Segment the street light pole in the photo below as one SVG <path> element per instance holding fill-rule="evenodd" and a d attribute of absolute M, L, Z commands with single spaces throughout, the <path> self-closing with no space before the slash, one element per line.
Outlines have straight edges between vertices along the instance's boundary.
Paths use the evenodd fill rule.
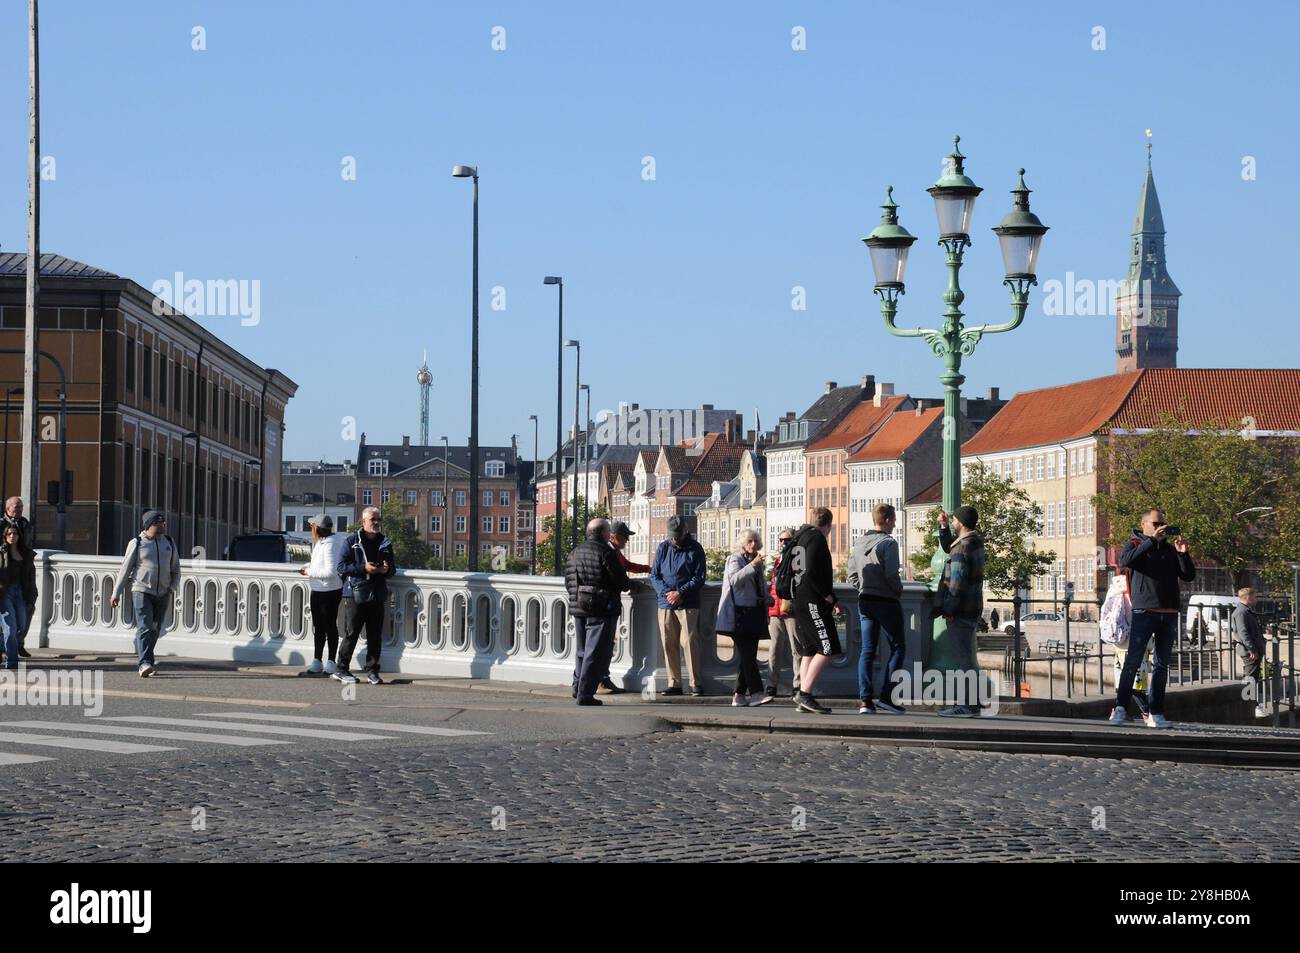
<path fill-rule="evenodd" d="M 574 348 L 576 353 L 575 376 L 575 392 L 574 425 L 572 439 L 574 446 L 574 459 L 573 463 L 574 477 L 571 504 L 571 547 L 576 547 L 579 538 L 577 530 L 578 514 L 577 505 L 578 439 L 578 422 L 579 418 L 581 378 L 580 372 L 581 358 L 581 346 L 579 340 L 568 340 L 564 346 Z"/>
<path fill-rule="evenodd" d="M 544 284 L 558 286 L 558 292 L 556 412 L 556 463 L 553 540 L 553 574 L 557 576 L 563 575 L 563 571 L 559 541 L 559 532 L 561 521 L 562 439 L 563 355 L 563 279 L 559 276 L 545 276 Z"/>
<path fill-rule="evenodd" d="M 39 295 L 40 237 L 40 154 L 38 1 L 29 0 L 29 64 L 28 243 L 25 282 L 24 378 L 22 460 L 23 468 L 20 494 L 27 504 L 34 533 L 39 492 L 39 454 L 38 431 L 39 395 L 37 304 Z"/>
<path fill-rule="evenodd" d="M 589 493 L 590 489 L 589 482 L 591 451 L 591 441 L 590 437 L 591 417 L 590 409 L 591 393 L 589 385 L 583 383 L 580 389 L 586 393 L 586 412 L 583 427 L 583 520 L 584 530 L 589 517 L 590 506 Z"/>
<path fill-rule="evenodd" d="M 959 137 L 954 137 L 954 147 L 939 181 L 928 190 L 934 201 L 940 233 L 939 243 L 945 248 L 949 284 L 942 297 L 947 307 L 942 328 L 900 328 L 895 324 L 898 298 L 904 293 L 904 276 L 908 251 L 915 238 L 899 224 L 890 186 L 880 223 L 864 241 L 869 249 L 885 327 L 890 334 L 902 337 L 921 337 L 946 364 L 940 380 L 944 387 L 942 506 L 950 514 L 960 506 L 960 387 L 965 379 L 960 370 L 962 357 L 972 355 L 982 335 L 1012 331 L 1021 325 L 1027 309 L 1030 287 L 1036 284 L 1037 256 L 1047 227 L 1029 210 L 1028 194 L 1021 168 L 1012 211 L 993 230 L 999 237 L 1005 268 L 1004 285 L 1011 291 L 1012 319 L 1006 323 L 964 326 L 960 306 L 965 298 L 958 281 L 965 248 L 970 245 L 969 228 L 976 197 L 983 191 L 964 172 L 964 158 L 958 147 Z M 960 660 L 963 654 L 946 638 L 947 624 L 942 618 L 935 620 L 932 669 L 965 669 Z M 932 564 L 932 578 L 937 586 L 945 555 L 939 548 Z"/>
<path fill-rule="evenodd" d="M 538 488 L 540 484 L 538 474 L 538 443 L 539 423 L 537 415 L 530 415 L 528 419 L 534 423 L 533 487 L 532 514 L 532 537 L 530 541 L 531 567 L 531 574 L 536 576 L 536 555 Z"/>
<path fill-rule="evenodd" d="M 468 568 L 470 572 L 478 572 L 478 511 L 479 507 L 478 490 L 479 463 L 478 458 L 479 337 L 478 285 L 479 277 L 479 175 L 476 167 L 458 165 L 453 168 L 453 177 L 471 177 L 473 181 L 473 240 L 472 263 L 472 334 L 471 357 L 471 409 L 469 449 L 470 478 L 470 522 Z"/>

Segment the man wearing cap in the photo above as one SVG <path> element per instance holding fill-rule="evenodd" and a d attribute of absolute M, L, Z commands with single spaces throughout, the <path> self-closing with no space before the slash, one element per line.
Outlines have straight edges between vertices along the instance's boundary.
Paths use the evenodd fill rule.
<path fill-rule="evenodd" d="M 976 627 L 982 615 L 985 551 L 981 534 L 977 531 L 978 513 L 974 507 L 966 505 L 957 508 L 952 517 L 956 530 L 949 545 L 936 597 L 937 603 L 936 612 L 946 620 L 949 639 L 959 657 L 961 674 L 974 673 L 974 677 L 959 678 L 956 684 L 972 688 L 978 678 L 979 667 L 976 652 Z M 975 697 L 958 697 L 956 705 L 939 711 L 940 715 L 950 717 L 980 717 L 979 695 Z"/>
<path fill-rule="evenodd" d="M 142 518 L 142 531 L 128 544 L 109 604 L 114 608 L 118 607 L 121 594 L 129 582 L 137 630 L 135 642 L 138 659 L 140 677 L 149 677 L 155 673 L 154 648 L 163 633 L 169 601 L 180 582 L 180 563 L 178 550 L 166 531 L 166 517 L 154 510 L 148 510 Z"/>
<path fill-rule="evenodd" d="M 23 514 L 24 504 L 21 496 L 14 496 L 6 499 L 3 515 L 0 515 L 0 532 L 6 525 L 12 525 L 17 529 L 19 536 L 19 544 L 30 579 L 31 586 L 25 587 L 25 592 L 31 601 L 25 603 L 26 614 L 18 636 L 18 655 L 23 658 L 31 658 L 30 654 L 25 648 L 25 640 L 33 618 L 37 593 L 35 582 L 34 538 L 31 523 Z"/>
<path fill-rule="evenodd" d="M 625 521 L 613 521 L 608 544 L 614 549 L 619 562 L 627 573 L 649 574 L 651 567 L 632 561 L 625 556 L 624 551 L 630 538 L 634 533 Z M 598 685 L 598 694 L 620 694 L 624 691 L 613 683 L 607 665 Z M 633 590 L 634 592 L 645 583 L 634 583 Z"/>
<path fill-rule="evenodd" d="M 674 514 L 667 522 L 668 537 L 657 549 L 651 572 L 651 580 L 658 595 L 658 610 L 660 634 L 669 683 L 662 695 L 681 695 L 681 634 L 684 628 L 686 635 L 685 653 L 692 696 L 704 695 L 699 679 L 702 673 L 698 631 L 700 591 L 704 585 L 707 561 L 704 549 L 686 530 L 684 520 Z"/>

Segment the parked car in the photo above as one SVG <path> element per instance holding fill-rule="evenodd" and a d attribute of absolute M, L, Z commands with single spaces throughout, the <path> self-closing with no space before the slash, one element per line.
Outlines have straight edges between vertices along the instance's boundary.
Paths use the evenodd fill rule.
<path fill-rule="evenodd" d="M 289 549 L 285 533 L 272 531 L 262 531 L 235 536 L 229 543 L 223 558 L 231 561 L 285 563 L 290 561 Z"/>
<path fill-rule="evenodd" d="M 1225 642 L 1230 641 L 1230 615 L 1240 601 L 1235 595 L 1199 593 L 1190 596 L 1185 617 L 1185 634 L 1188 641 L 1194 644 L 1200 644 L 1217 641 L 1219 632 L 1223 632 Z"/>
<path fill-rule="evenodd" d="M 1036 611 L 1021 615 L 1021 623 L 1041 623 L 1045 622 L 1064 623 L 1065 617 L 1062 612 L 1042 611 Z M 1003 632 L 1009 635 L 1014 633 L 1015 628 L 1014 619 L 1008 619 L 1002 627 Z"/>

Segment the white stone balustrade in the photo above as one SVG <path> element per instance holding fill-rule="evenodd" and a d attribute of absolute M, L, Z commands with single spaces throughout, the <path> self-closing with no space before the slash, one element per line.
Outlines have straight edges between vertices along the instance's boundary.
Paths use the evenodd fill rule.
<path fill-rule="evenodd" d="M 499 679 L 547 684 L 569 684 L 573 672 L 574 636 L 563 580 L 558 577 L 400 570 L 390 581 L 389 620 L 385 627 L 383 670 L 428 675 Z M 165 635 L 156 649 L 162 655 L 306 666 L 314 653 L 308 581 L 296 571 L 300 565 L 184 560 Z M 31 629 L 42 647 L 100 653 L 132 653 L 134 634 L 131 600 L 125 596 L 115 610 L 109 602 L 120 559 L 43 550 L 37 553 L 38 608 Z M 615 681 L 631 689 L 665 686 L 654 592 L 625 593 L 610 672 Z M 855 600 L 849 587 L 839 587 L 846 622 L 840 626 L 845 655 L 831 662 L 818 694 L 855 695 L 860 641 Z M 734 658 L 720 659 L 713 625 L 720 588 L 712 583 L 703 591 L 700 618 L 705 685 L 712 692 L 729 694 L 737 671 Z M 920 584 L 905 583 L 904 616 L 908 631 L 908 666 L 929 654 L 929 592 Z M 885 653 L 881 652 L 876 676 L 879 682 Z"/>

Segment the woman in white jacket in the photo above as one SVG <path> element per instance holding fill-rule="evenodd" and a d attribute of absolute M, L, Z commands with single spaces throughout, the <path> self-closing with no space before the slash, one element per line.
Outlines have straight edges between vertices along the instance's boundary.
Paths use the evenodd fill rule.
<path fill-rule="evenodd" d="M 757 706 L 771 702 L 773 698 L 765 694 L 757 659 L 759 640 L 766 637 L 768 593 L 764 575 L 765 565 L 761 551 L 761 538 L 755 530 L 747 529 L 740 533 L 735 551 L 726 561 L 715 629 L 716 634 L 730 635 L 739 670 L 732 706 Z"/>
<path fill-rule="evenodd" d="M 333 532 L 333 520 L 328 514 L 320 514 L 311 519 L 313 544 L 310 562 L 299 570 L 300 574 L 308 576 L 311 588 L 310 606 L 315 642 L 314 658 L 308 670 L 309 674 L 332 674 L 336 667 L 335 659 L 339 640 L 337 618 L 342 596 L 342 579 L 336 571 L 347 542 L 344 536 Z M 328 658 L 322 667 L 322 655 L 327 638 L 329 650 Z"/>

